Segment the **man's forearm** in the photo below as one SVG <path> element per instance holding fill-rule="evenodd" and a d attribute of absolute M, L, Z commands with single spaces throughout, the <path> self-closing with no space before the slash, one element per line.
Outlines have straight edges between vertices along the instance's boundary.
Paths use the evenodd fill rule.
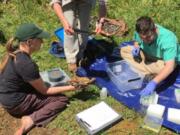
<path fill-rule="evenodd" d="M 167 62 L 166 62 L 164 67 L 161 71 L 153 80 L 157 83 L 159 84 L 159 83 L 165 79 L 172 73 L 175 68 L 175 62 L 173 61 L 169 61 Z"/>
<path fill-rule="evenodd" d="M 61 22 L 62 23 L 64 24 L 65 18 L 63 14 L 63 12 L 62 8 L 59 3 L 54 3 L 53 6 L 53 8 L 56 14 Z"/>

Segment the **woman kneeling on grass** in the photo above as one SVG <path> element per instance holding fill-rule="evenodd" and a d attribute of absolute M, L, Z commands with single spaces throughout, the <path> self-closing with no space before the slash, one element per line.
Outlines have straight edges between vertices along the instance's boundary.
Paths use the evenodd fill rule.
<path fill-rule="evenodd" d="M 44 126 L 54 118 L 58 115 L 58 113 L 65 109 L 68 102 L 68 98 L 64 95 L 59 93 L 76 89 L 74 86 L 67 86 L 53 87 L 47 88 L 40 76 L 38 67 L 34 61 L 30 58 L 32 53 L 39 50 L 43 42 L 42 38 L 49 38 L 49 33 L 45 32 L 33 24 L 22 24 L 17 30 L 14 38 L 9 40 L 7 44 L 7 53 L 4 58 L 0 66 L 0 102 L 3 107 L 7 110 L 7 112 L 13 116 L 21 118 L 21 126 L 15 133 L 15 135 L 21 135 L 27 132 L 35 126 Z M 14 40 L 18 40 L 16 47 L 12 44 Z"/>

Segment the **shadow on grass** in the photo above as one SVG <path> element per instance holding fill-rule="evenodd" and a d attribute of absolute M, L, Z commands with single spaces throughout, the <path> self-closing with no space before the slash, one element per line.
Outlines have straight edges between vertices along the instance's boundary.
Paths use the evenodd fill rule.
<path fill-rule="evenodd" d="M 114 126 L 123 120 L 123 118 L 120 118 L 120 119 L 112 123 L 107 126 L 106 126 L 101 130 L 94 135 L 100 135 L 106 131 Z M 115 130 L 115 133 L 119 132 L 121 131 L 117 130 L 117 132 Z M 112 134 L 114 133 L 112 132 L 111 132 Z"/>
<path fill-rule="evenodd" d="M 99 97 L 99 94 L 97 92 L 93 91 L 82 90 L 82 91 L 76 93 L 68 99 L 72 100 L 70 101 L 78 99 L 83 101 L 87 101 L 88 99 L 95 100 Z"/>

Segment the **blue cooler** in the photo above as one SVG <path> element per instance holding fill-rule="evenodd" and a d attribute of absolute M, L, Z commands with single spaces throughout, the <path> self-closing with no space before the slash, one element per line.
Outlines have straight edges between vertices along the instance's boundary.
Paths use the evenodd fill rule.
<path fill-rule="evenodd" d="M 56 30 L 55 30 L 54 34 L 55 32 L 55 34 L 62 43 L 64 43 L 64 28 L 60 28 Z"/>

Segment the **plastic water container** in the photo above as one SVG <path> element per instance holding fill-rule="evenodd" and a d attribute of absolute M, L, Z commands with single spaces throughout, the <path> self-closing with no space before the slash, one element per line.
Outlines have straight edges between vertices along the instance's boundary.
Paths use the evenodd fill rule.
<path fill-rule="evenodd" d="M 160 119 L 162 118 L 165 110 L 165 106 L 158 104 L 150 104 L 147 110 L 147 114 L 148 116 L 152 116 L 156 117 Z"/>
<path fill-rule="evenodd" d="M 143 127 L 153 131 L 157 133 L 160 131 L 163 121 L 163 115 L 165 110 L 165 106 L 158 104 L 150 104 L 147 110 L 146 115 L 144 119 L 144 123 Z"/>
<path fill-rule="evenodd" d="M 142 127 L 148 129 L 157 133 L 159 133 L 160 130 L 163 122 L 163 118 L 158 118 L 150 115 L 146 115 L 144 119 L 144 123 L 143 123 Z"/>
<path fill-rule="evenodd" d="M 180 125 L 180 109 L 174 108 L 168 108 L 168 112 L 167 119 L 169 121 L 177 124 Z"/>
<path fill-rule="evenodd" d="M 129 63 L 124 60 L 120 60 L 122 61 L 112 62 L 114 63 L 108 63 L 106 67 L 107 67 L 106 70 L 108 74 L 108 75 L 112 81 L 117 87 L 119 91 L 124 92 L 135 89 L 139 89 L 142 88 L 143 81 L 144 77 L 144 75 L 140 73 L 132 67 Z"/>
<path fill-rule="evenodd" d="M 103 87 L 100 92 L 100 99 L 103 100 L 107 98 L 107 88 L 105 87 Z"/>

